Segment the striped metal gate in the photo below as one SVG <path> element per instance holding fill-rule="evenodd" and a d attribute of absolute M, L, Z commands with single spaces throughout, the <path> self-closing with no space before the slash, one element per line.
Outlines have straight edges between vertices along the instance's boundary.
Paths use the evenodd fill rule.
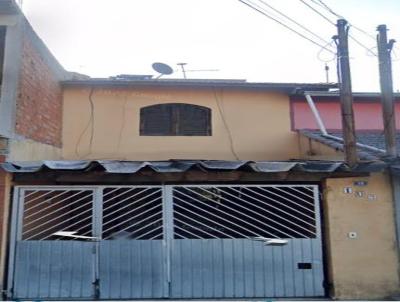
<path fill-rule="evenodd" d="M 324 296 L 320 217 L 317 185 L 252 185 L 239 184 L 233 185 L 108 186 L 80 187 L 15 187 L 8 287 L 9 298 L 17 299 L 129 299 L 158 298 L 233 298 L 278 297 L 313 297 Z"/>
<path fill-rule="evenodd" d="M 318 190 L 316 186 L 253 185 L 196 185 L 192 186 L 172 186 L 173 212 L 173 235 L 171 257 L 171 296 L 175 298 L 232 298 L 277 297 L 311 297 L 324 295 L 322 254 L 318 197 Z M 277 246 L 265 244 L 265 240 L 254 240 L 258 238 L 272 238 L 285 239 L 286 244 Z"/>

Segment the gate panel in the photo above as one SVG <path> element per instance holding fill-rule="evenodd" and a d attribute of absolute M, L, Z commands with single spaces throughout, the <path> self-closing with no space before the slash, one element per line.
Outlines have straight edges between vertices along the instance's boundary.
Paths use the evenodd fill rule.
<path fill-rule="evenodd" d="M 324 295 L 322 257 L 319 216 L 318 193 L 315 186 L 229 185 L 191 185 L 173 187 L 174 221 L 174 236 L 171 255 L 171 295 L 175 298 L 229 298 L 274 297 L 308 297 Z M 281 246 L 268 246 L 256 237 L 286 239 L 288 244 Z"/>
<path fill-rule="evenodd" d="M 165 292 L 168 286 L 166 281 L 163 262 L 164 260 L 163 245 L 161 240 L 118 240 L 114 241 L 102 241 L 100 245 L 100 294 L 102 299 L 161 298 L 165 297 Z"/>
<path fill-rule="evenodd" d="M 165 257 L 163 240 L 164 236 L 163 217 L 162 188 L 154 186 L 137 186 L 133 187 L 108 187 L 103 190 L 103 206 L 102 235 L 103 239 L 100 243 L 99 250 L 100 256 L 99 265 L 100 299 L 161 298 L 167 296 L 168 286 L 164 264 Z"/>
<path fill-rule="evenodd" d="M 12 297 L 18 299 L 89 299 L 94 297 L 95 267 L 95 242 L 76 241 L 77 237 L 60 237 L 56 232 L 65 231 L 74 232 L 79 236 L 92 236 L 93 204 L 94 193 L 93 189 L 81 188 L 68 188 L 56 187 L 38 188 L 14 190 L 19 194 L 14 205 L 16 214 L 14 223 L 16 224 L 14 243 L 15 260 L 13 264 L 13 272 L 9 281 L 12 285 Z"/>
<path fill-rule="evenodd" d="M 19 241 L 16 247 L 16 260 L 14 293 L 13 297 L 17 299 L 44 299 L 53 298 L 60 299 L 93 298 L 93 291 L 92 287 L 93 277 L 92 255 L 93 251 L 94 243 L 89 242 L 69 241 Z"/>
<path fill-rule="evenodd" d="M 173 245 L 172 260 L 172 298 L 224 298 L 263 297 L 301 297 L 324 296 L 324 291 L 322 286 L 323 276 L 323 268 L 318 254 L 314 254 L 309 247 L 317 245 L 310 240 L 292 240 L 284 247 L 266 247 L 263 243 L 244 239 L 213 239 L 197 240 L 189 239 L 187 240 L 176 240 Z M 312 269 L 302 270 L 297 268 L 298 263 L 312 263 Z M 312 254 L 314 259 L 309 259 Z"/>

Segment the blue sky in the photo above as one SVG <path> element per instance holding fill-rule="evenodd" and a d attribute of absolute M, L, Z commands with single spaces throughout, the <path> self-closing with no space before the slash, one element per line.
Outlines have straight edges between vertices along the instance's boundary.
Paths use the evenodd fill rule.
<path fill-rule="evenodd" d="M 281 82 L 325 82 L 324 61 L 335 59 L 333 55 L 308 42 L 235 0 L 23 0 L 23 10 L 39 35 L 66 69 L 83 73 L 96 77 L 106 77 L 118 74 L 156 74 L 151 68 L 152 63 L 158 61 L 167 63 L 177 70 L 179 61 L 188 63 L 187 69 L 218 69 L 218 72 L 196 72 L 188 73 L 189 78 L 237 78 L 252 81 Z M 376 34 L 376 25 L 387 24 L 390 37 L 400 41 L 400 0 L 325 0 L 324 2 L 354 25 L 363 29 L 373 36 Z M 353 91 L 379 91 L 378 60 L 350 40 Z M 298 0 L 263 0 L 309 28 L 329 42 L 337 29 L 309 9 Z M 352 35 L 375 52 L 375 40 L 351 28 Z M 400 90 L 400 44 L 397 51 L 397 61 L 393 62 L 395 90 Z M 335 61 L 329 61 L 331 81 L 336 81 Z M 178 70 L 172 77 L 183 77 Z M 325 12 L 334 23 L 337 19 Z M 313 0 L 304 0 L 311 5 Z M 250 0 L 261 5 L 258 0 Z"/>

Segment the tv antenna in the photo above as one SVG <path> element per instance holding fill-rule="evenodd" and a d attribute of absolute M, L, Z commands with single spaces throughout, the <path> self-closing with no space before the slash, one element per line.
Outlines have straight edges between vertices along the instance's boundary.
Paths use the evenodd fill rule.
<path fill-rule="evenodd" d="M 185 68 L 184 66 L 188 64 L 186 63 L 177 63 L 178 66 L 180 66 L 183 74 L 184 79 L 187 79 L 186 74 Z"/>
<path fill-rule="evenodd" d="M 178 66 L 180 66 L 184 79 L 187 79 L 187 77 L 186 73 L 189 72 L 215 72 L 220 70 L 218 69 L 205 69 L 191 70 L 187 70 L 185 69 L 185 65 L 187 65 L 187 63 L 177 63 Z"/>
<path fill-rule="evenodd" d="M 169 75 L 173 73 L 173 69 L 168 65 L 163 63 L 157 62 L 156 62 L 152 64 L 152 69 L 161 74 L 155 79 L 158 79 L 164 75 Z"/>

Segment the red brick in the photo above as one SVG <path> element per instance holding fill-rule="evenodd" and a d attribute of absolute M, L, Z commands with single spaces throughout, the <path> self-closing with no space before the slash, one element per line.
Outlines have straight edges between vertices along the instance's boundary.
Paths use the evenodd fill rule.
<path fill-rule="evenodd" d="M 39 142 L 61 147 L 62 109 L 62 92 L 60 84 L 50 68 L 45 61 L 30 39 L 29 33 L 25 33 L 23 40 L 23 51 L 19 87 L 17 102 L 16 125 L 16 132 L 25 137 Z"/>

